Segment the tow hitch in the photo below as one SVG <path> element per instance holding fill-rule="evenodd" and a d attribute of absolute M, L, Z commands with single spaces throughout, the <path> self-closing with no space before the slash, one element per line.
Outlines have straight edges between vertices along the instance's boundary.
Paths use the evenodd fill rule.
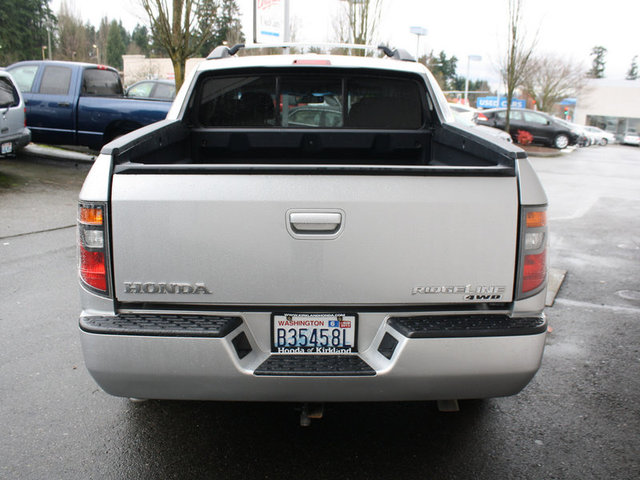
<path fill-rule="evenodd" d="M 310 426 L 312 419 L 320 419 L 323 417 L 324 409 L 324 403 L 304 403 L 302 406 L 300 416 L 300 426 L 305 427 Z"/>

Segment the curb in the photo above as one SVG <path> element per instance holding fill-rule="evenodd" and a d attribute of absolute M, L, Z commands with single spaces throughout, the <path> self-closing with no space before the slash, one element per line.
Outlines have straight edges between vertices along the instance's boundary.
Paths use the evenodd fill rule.
<path fill-rule="evenodd" d="M 571 153 L 576 150 L 575 146 L 568 147 L 562 150 L 558 150 L 554 149 L 547 152 L 545 151 L 530 151 L 520 146 L 522 148 L 526 151 L 528 157 L 535 157 L 548 158 L 557 157 Z"/>
<path fill-rule="evenodd" d="M 76 162 L 93 163 L 96 157 L 94 154 L 70 150 L 62 148 L 45 145 L 30 143 L 19 152 L 25 155 L 49 158 L 60 160 L 68 160 Z"/>

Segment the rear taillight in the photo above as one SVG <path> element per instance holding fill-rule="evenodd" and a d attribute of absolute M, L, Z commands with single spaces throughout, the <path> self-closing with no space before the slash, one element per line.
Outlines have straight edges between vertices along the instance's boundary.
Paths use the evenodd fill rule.
<path fill-rule="evenodd" d="M 488 121 L 488 117 L 482 113 L 478 112 L 475 120 Z"/>
<path fill-rule="evenodd" d="M 546 283 L 547 273 L 547 234 L 546 207 L 523 207 L 521 226 L 519 266 L 519 285 L 518 298 L 521 299 L 534 295 L 543 289 Z"/>
<path fill-rule="evenodd" d="M 105 238 L 106 234 L 105 221 L 105 206 L 101 204 L 80 203 L 78 213 L 78 259 L 80 280 L 89 288 L 98 293 L 109 294 L 106 246 Z"/>

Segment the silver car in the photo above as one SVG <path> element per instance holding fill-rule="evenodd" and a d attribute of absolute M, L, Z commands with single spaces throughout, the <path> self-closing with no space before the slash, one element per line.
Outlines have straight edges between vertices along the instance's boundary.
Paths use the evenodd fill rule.
<path fill-rule="evenodd" d="M 31 131 L 26 127 L 25 116 L 25 104 L 19 90 L 10 74 L 5 71 L 0 71 L 0 156 L 13 155 L 21 148 L 28 144 L 31 139 Z"/>

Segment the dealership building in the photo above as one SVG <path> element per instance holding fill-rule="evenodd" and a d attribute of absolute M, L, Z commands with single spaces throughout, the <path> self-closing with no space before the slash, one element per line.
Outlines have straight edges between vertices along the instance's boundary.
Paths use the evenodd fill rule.
<path fill-rule="evenodd" d="M 630 129 L 640 132 L 640 80 L 620 80 L 594 79 L 589 81 L 586 87 L 577 98 L 573 121 L 578 124 L 596 126 L 620 136 Z"/>

